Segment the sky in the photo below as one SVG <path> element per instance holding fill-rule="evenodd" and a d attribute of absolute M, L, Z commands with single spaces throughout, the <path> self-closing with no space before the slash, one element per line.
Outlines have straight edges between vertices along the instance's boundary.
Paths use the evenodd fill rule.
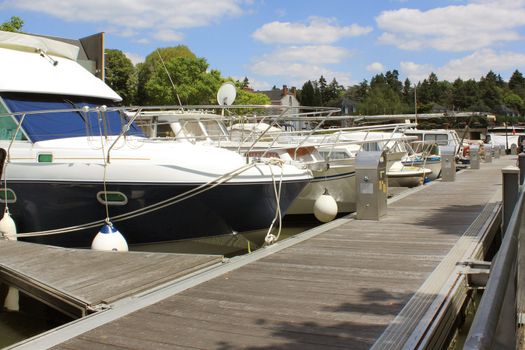
<path fill-rule="evenodd" d="M 20 16 L 24 21 L 23 32 L 77 39 L 105 31 L 105 47 L 122 51 L 135 63 L 140 62 L 157 48 L 186 44 L 197 56 L 206 58 L 210 68 L 219 70 L 223 76 L 241 80 L 247 77 L 255 90 L 265 90 L 284 85 L 300 87 L 308 80 L 317 80 L 322 74 L 328 82 L 334 78 L 344 86 L 356 84 L 377 74 L 396 69 L 401 79 L 409 78 L 412 83 L 424 80 L 433 71 L 439 79 L 452 81 L 457 78 L 477 80 L 491 70 L 508 80 L 514 70 L 525 71 L 525 0 L 316 0 L 71 0 L 0 0 L 0 23 L 8 21 L 13 16 Z"/>

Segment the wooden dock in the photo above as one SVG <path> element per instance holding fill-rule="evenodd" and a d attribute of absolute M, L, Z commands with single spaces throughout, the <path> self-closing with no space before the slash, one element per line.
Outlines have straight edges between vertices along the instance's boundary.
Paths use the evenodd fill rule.
<path fill-rule="evenodd" d="M 459 289 L 467 289 L 460 281 L 463 277 L 461 262 L 481 258 L 498 225 L 501 195 L 501 167 L 515 164 L 515 157 L 504 157 L 482 165 L 482 169 L 461 171 L 453 183 L 435 182 L 395 198 L 388 206 L 388 216 L 378 222 L 353 220 L 351 216 L 337 220 L 248 255 L 234 258 L 225 263 L 127 302 L 113 304 L 110 309 L 99 312 L 20 344 L 15 348 L 94 349 L 142 349 L 146 348 L 165 349 L 183 348 L 200 349 L 350 349 L 423 347 L 427 344 L 438 344 L 443 337 L 433 320 L 437 314 L 450 318 L 448 305 L 459 307 L 453 297 Z"/>
<path fill-rule="evenodd" d="M 89 313 L 106 309 L 110 304 L 158 287 L 167 282 L 222 262 L 222 256 L 208 255 L 170 254 L 131 252 L 126 253 L 100 252 L 82 249 L 68 249 L 29 243 L 0 240 L 0 279 L 27 292 L 32 296 L 74 318 L 84 316 Z"/>

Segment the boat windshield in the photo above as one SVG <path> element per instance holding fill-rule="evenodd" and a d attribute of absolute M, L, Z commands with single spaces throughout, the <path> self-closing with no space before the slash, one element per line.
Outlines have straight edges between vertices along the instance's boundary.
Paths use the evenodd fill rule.
<path fill-rule="evenodd" d="M 80 109 L 85 106 L 94 107 L 105 105 L 110 106 L 111 101 L 74 96 L 15 94 L 6 94 L 1 98 L 10 113 L 15 113 L 50 110 L 49 112 L 36 114 L 29 114 L 24 118 L 22 128 L 29 139 L 33 142 L 64 138 L 107 135 L 105 136 L 115 136 L 120 134 L 124 125 L 128 123 L 128 117 L 123 113 L 116 111 L 109 111 L 102 113 L 94 112 L 64 111 L 74 109 Z M 133 124 L 126 135 L 144 136 L 139 127 Z M 15 117 L 19 123 L 23 115 L 18 114 Z"/>

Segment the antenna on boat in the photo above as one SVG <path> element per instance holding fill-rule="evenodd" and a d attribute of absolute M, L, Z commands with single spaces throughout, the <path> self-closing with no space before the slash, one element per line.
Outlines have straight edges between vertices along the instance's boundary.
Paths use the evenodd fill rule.
<path fill-rule="evenodd" d="M 217 100 L 218 104 L 222 106 L 225 105 L 232 105 L 235 100 L 236 96 L 236 88 L 234 84 L 230 82 L 226 82 L 222 84 L 217 93 Z"/>
<path fill-rule="evenodd" d="M 226 82 L 222 84 L 217 93 L 217 101 L 220 106 L 227 106 L 232 105 L 235 100 L 236 96 L 236 88 L 234 84 L 230 82 Z M 224 107 L 221 112 L 222 116 L 224 116 Z"/>
<path fill-rule="evenodd" d="M 57 66 L 58 65 L 58 61 L 53 59 L 53 58 L 48 55 L 44 50 L 40 49 L 37 50 L 37 51 L 41 57 L 46 58 L 53 66 Z"/>
<path fill-rule="evenodd" d="M 182 106 L 182 104 L 176 88 L 171 76 L 166 66 L 158 48 L 157 47 L 156 51 L 160 59 L 164 69 L 165 70 L 167 74 L 174 91 L 178 101 L 179 105 Z"/>

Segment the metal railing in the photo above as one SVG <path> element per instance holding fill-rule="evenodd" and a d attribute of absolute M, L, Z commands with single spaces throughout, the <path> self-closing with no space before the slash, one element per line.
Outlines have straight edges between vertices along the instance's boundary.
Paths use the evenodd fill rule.
<path fill-rule="evenodd" d="M 518 342 L 517 336 L 518 315 L 523 312 L 523 303 L 520 299 L 517 283 L 521 283 L 518 278 L 519 263 L 523 264 L 523 261 L 518 261 L 519 249 L 523 250 L 519 243 L 525 233 L 525 221 L 521 219 L 525 214 L 525 207 L 524 203 L 525 189 L 519 175 L 525 173 L 525 154 L 520 154 L 520 168 L 512 167 L 503 169 L 503 226 L 502 231 L 504 233 L 501 245 L 497 254 L 493 261 L 488 281 L 469 332 L 464 348 L 469 350 L 500 349 L 515 349 Z"/>

